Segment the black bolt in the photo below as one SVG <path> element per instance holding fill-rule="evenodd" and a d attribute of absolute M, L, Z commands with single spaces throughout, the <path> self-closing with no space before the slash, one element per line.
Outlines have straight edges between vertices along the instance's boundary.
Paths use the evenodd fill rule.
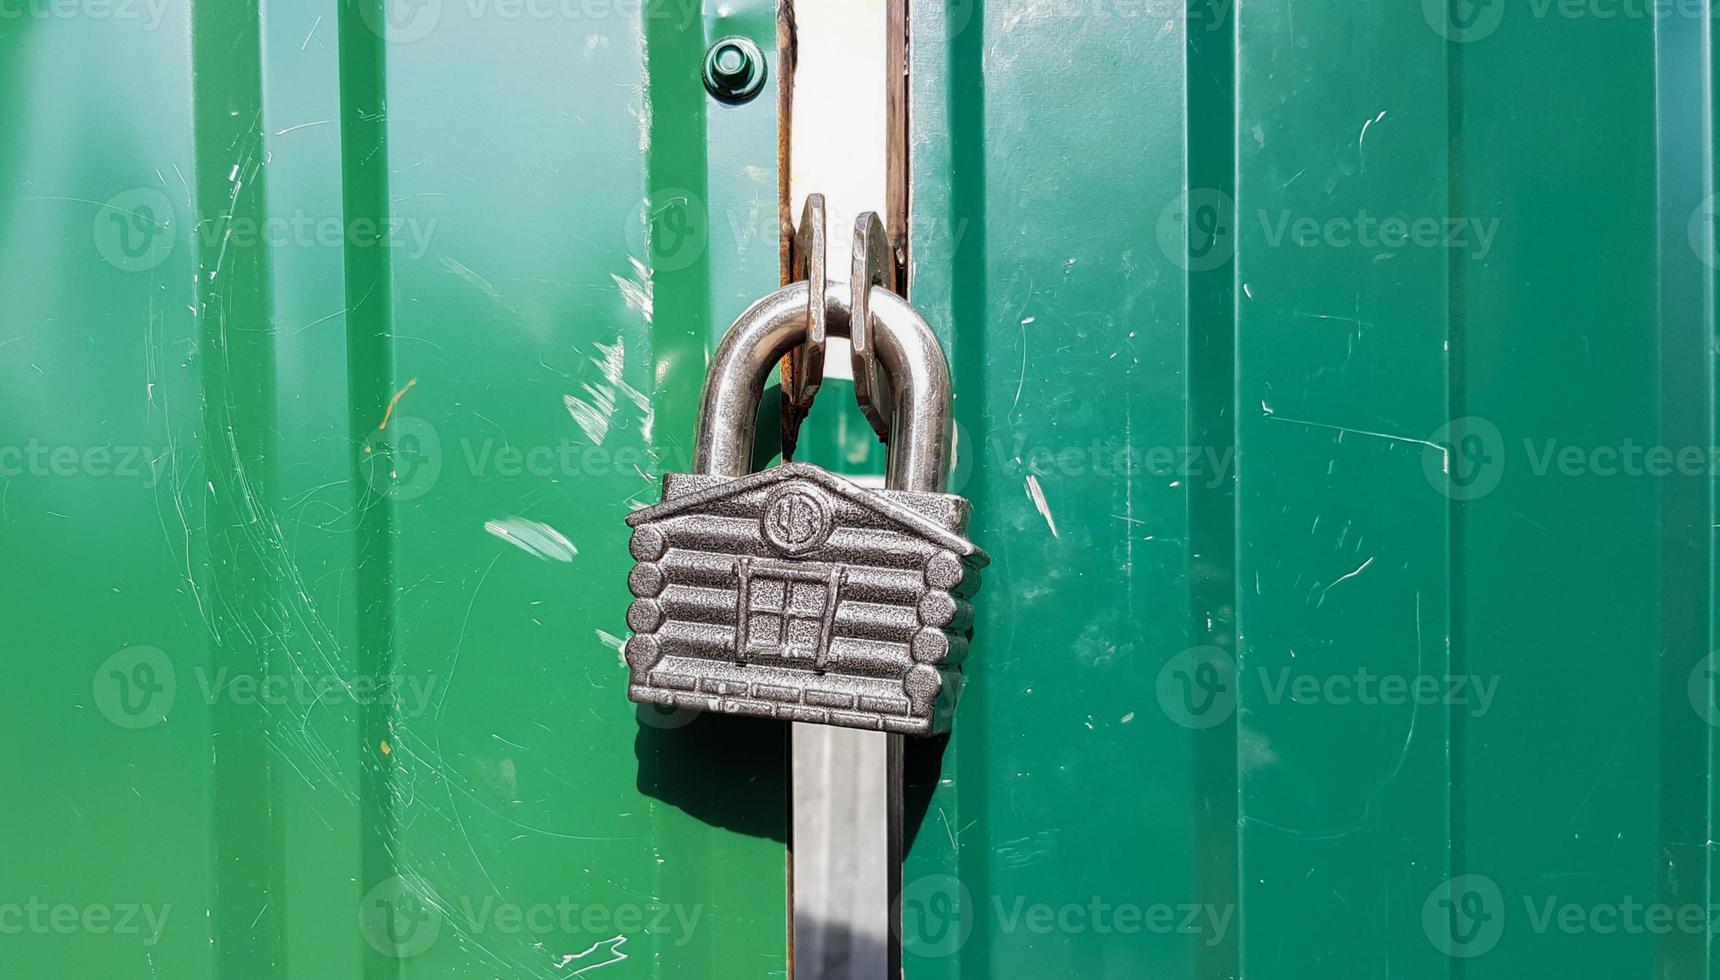
<path fill-rule="evenodd" d="M 763 54 L 751 40 L 741 37 L 728 37 L 716 41 L 707 52 L 703 70 L 704 84 L 712 96 L 725 103 L 737 104 L 749 101 L 763 89 L 766 75 L 766 64 Z"/>

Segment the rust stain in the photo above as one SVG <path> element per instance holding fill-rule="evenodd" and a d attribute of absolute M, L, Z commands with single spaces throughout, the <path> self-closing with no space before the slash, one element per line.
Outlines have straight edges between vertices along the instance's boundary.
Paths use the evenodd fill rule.
<path fill-rule="evenodd" d="M 418 379 L 412 378 L 405 386 L 395 393 L 386 410 L 383 418 L 377 429 L 384 432 L 397 406 L 408 391 L 416 385 Z"/>
<path fill-rule="evenodd" d="M 380 743 L 380 750 L 383 756 L 390 756 L 392 751 L 388 740 L 382 740 Z"/>

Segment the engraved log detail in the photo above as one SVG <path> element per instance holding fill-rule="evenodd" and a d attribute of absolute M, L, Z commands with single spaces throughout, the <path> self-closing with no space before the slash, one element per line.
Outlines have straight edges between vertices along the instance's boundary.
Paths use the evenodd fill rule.
<path fill-rule="evenodd" d="M 922 735 L 947 728 L 971 634 L 973 596 L 985 557 L 964 540 L 967 502 L 945 495 L 866 491 L 800 464 L 792 465 L 734 480 L 672 474 L 665 487 L 681 487 L 661 504 L 632 515 L 631 553 L 637 562 L 628 579 L 635 597 L 626 614 L 632 636 L 624 647 L 634 701 Z"/>

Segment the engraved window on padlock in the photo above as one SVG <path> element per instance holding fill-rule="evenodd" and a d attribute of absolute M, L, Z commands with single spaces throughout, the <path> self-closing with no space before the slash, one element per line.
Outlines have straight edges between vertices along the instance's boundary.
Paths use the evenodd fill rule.
<path fill-rule="evenodd" d="M 765 654 L 793 660 L 812 660 L 820 670 L 824 666 L 842 578 L 840 569 L 820 569 L 743 559 L 740 567 L 743 625 L 737 640 L 738 656 Z"/>

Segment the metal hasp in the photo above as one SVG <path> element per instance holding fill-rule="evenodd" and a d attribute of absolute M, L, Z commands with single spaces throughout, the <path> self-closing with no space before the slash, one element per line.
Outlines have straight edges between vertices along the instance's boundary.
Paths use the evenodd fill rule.
<path fill-rule="evenodd" d="M 759 401 L 771 367 L 807 339 L 814 286 L 803 281 L 786 287 L 748 308 L 724 338 L 706 383 L 693 474 L 667 474 L 662 503 L 632 514 L 629 627 L 634 633 L 625 646 L 633 701 L 915 735 L 947 732 L 962 682 L 961 667 L 972 635 L 972 599 L 988 556 L 965 537 L 970 504 L 944 491 L 952 410 L 948 363 L 931 329 L 903 299 L 879 285 L 863 290 L 876 356 L 896 395 L 886 490 L 871 490 L 803 462 L 749 474 Z M 853 310 L 835 287 L 825 291 L 826 329 L 835 336 L 849 334 Z"/>
<path fill-rule="evenodd" d="M 808 287 L 807 317 L 804 342 L 790 350 L 782 362 L 782 452 L 785 460 L 793 460 L 797 446 L 799 429 L 810 410 L 823 376 L 827 334 L 827 227 L 824 196 L 813 192 L 807 196 L 801 221 L 792 241 L 791 264 L 793 281 L 805 281 Z"/>
<path fill-rule="evenodd" d="M 876 338 L 870 324 L 869 297 L 873 287 L 879 286 L 893 292 L 898 288 L 894 256 L 881 220 L 876 213 L 866 212 L 857 219 L 852 256 L 852 309 L 851 348 L 856 397 L 862 411 L 881 440 L 888 441 L 891 433 L 889 407 L 893 400 L 890 390 L 890 375 L 880 369 Z"/>

